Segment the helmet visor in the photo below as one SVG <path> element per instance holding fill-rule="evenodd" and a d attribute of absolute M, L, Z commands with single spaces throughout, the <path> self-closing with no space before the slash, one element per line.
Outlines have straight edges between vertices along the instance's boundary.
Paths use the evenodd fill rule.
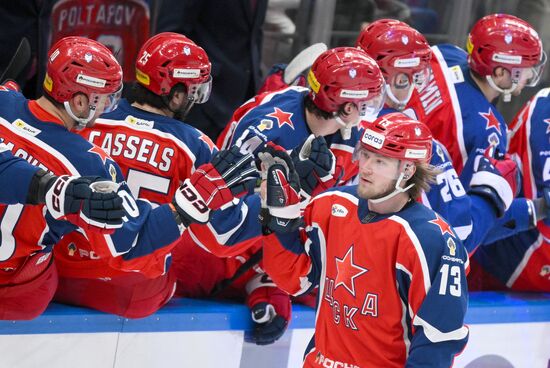
<path fill-rule="evenodd" d="M 209 97 L 211 93 L 212 85 L 212 78 L 210 75 L 209 78 L 206 82 L 197 84 L 190 84 L 188 88 L 188 95 L 190 99 L 192 99 L 195 104 L 202 104 L 208 101 Z"/>
<path fill-rule="evenodd" d="M 122 83 L 119 89 L 119 90 L 109 95 L 107 95 L 107 97 L 105 101 L 105 107 L 103 111 L 105 113 L 111 112 L 111 111 L 115 110 L 118 105 L 119 102 L 121 97 L 123 88 L 123 84 Z"/>

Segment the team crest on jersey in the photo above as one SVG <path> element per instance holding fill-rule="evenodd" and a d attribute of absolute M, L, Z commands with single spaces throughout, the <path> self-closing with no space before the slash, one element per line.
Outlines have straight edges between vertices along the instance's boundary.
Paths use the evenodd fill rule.
<path fill-rule="evenodd" d="M 342 286 L 349 291 L 351 295 L 355 297 L 355 288 L 354 281 L 356 278 L 369 271 L 369 270 L 354 263 L 353 258 L 353 251 L 354 247 L 352 244 L 342 259 L 335 256 L 337 273 L 335 281 L 335 285 L 334 289 L 340 286 Z"/>
<path fill-rule="evenodd" d="M 439 227 L 439 231 L 440 230 L 442 235 L 448 234 L 452 236 L 454 236 L 454 235 L 449 224 L 442 218 L 437 214 L 434 215 L 436 215 L 436 219 L 429 221 L 428 222 L 435 225 Z"/>
<path fill-rule="evenodd" d="M 93 147 L 88 150 L 88 152 L 96 154 L 99 156 L 103 163 L 104 164 L 106 164 L 106 160 L 109 159 L 111 159 L 112 160 L 105 150 L 104 150 L 98 146 L 94 145 L 93 146 Z"/>
<path fill-rule="evenodd" d="M 331 212 L 333 216 L 338 217 L 344 217 L 348 214 L 348 210 L 343 206 L 339 204 L 334 204 L 332 207 Z"/>
<path fill-rule="evenodd" d="M 125 118 L 125 122 L 129 124 L 134 125 L 138 127 L 142 127 L 152 129 L 154 126 L 154 121 L 151 121 L 134 117 L 130 115 Z"/>
<path fill-rule="evenodd" d="M 294 130 L 293 122 L 292 122 L 291 118 L 293 115 L 293 113 L 286 112 L 282 110 L 277 107 L 274 107 L 274 112 L 271 113 L 266 115 L 266 117 L 271 117 L 275 119 L 276 119 L 279 128 L 286 124 L 291 128 Z"/>
<path fill-rule="evenodd" d="M 550 277 L 550 265 L 543 265 L 539 274 L 540 274 L 541 277 L 545 277 L 546 278 Z"/>
<path fill-rule="evenodd" d="M 271 120 L 267 119 L 262 119 L 259 125 L 258 124 L 258 129 L 261 131 L 268 130 L 272 129 L 273 125 L 273 123 Z"/>
<path fill-rule="evenodd" d="M 486 121 L 486 130 L 493 128 L 497 130 L 499 134 L 502 134 L 500 127 L 500 123 L 499 121 L 494 114 L 492 110 L 492 109 L 489 108 L 488 112 L 479 112 L 479 113 Z"/>
<path fill-rule="evenodd" d="M 34 127 L 26 123 L 22 120 L 20 119 L 16 119 L 12 124 L 14 127 L 23 132 L 30 135 L 35 136 L 41 133 L 41 130 Z"/>

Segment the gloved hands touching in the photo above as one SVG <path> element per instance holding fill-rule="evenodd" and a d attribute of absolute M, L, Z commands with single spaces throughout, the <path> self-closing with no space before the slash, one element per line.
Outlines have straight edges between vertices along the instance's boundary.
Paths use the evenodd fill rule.
<path fill-rule="evenodd" d="M 266 179 L 262 186 L 262 209 L 260 215 L 260 221 L 264 227 L 264 231 L 289 232 L 296 230 L 302 223 L 300 208 L 300 187 L 299 178 L 294 166 L 291 158 L 283 148 L 268 141 L 258 152 L 262 174 L 262 179 Z"/>
<path fill-rule="evenodd" d="M 251 279 L 246 285 L 247 297 L 247 304 L 251 310 L 252 316 L 254 323 L 254 329 L 249 337 L 250 341 L 260 345 L 265 345 L 273 343 L 281 337 L 287 329 L 291 316 L 291 305 L 290 296 L 276 286 L 267 274 L 258 274 Z"/>
<path fill-rule="evenodd" d="M 240 153 L 238 147 L 234 146 L 227 150 L 220 150 L 213 158 L 211 162 L 200 166 L 178 189 L 173 197 L 172 204 L 175 208 L 183 225 L 188 226 L 192 223 L 204 223 L 208 222 L 211 210 L 217 210 L 231 204 L 234 198 L 239 197 L 253 191 L 258 176 L 254 163 L 253 157 L 250 153 L 246 154 Z"/>
<path fill-rule="evenodd" d="M 65 219 L 82 228 L 105 233 L 111 233 L 122 226 L 125 213 L 122 199 L 116 192 L 119 185 L 100 177 L 77 177 L 65 175 L 59 177 L 39 169 L 31 183 L 27 200 L 29 204 L 45 203 L 48 211 L 56 219 Z M 102 187 L 107 190 L 98 189 Z"/>
<path fill-rule="evenodd" d="M 316 137 L 311 134 L 304 142 L 293 150 L 291 154 L 292 160 L 300 178 L 301 194 L 304 198 L 308 199 L 338 184 L 344 172 L 341 164 L 338 163 L 336 158 L 328 146 L 323 136 Z"/>

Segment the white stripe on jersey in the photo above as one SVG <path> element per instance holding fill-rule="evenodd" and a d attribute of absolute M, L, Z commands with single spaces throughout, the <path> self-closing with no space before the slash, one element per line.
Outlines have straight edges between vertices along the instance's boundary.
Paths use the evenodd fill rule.
<path fill-rule="evenodd" d="M 320 301 L 322 301 L 324 297 L 324 293 L 326 273 L 326 255 L 327 253 L 326 238 L 321 228 L 318 223 L 312 223 L 311 227 L 306 227 L 306 232 L 310 232 L 314 228 L 316 228 L 319 240 L 319 249 L 321 264 L 322 264 L 319 283 L 318 297 Z M 315 326 L 317 325 L 317 321 L 319 316 L 319 310 L 321 306 L 321 302 L 319 304 L 315 317 Z M 303 283 L 301 279 L 301 287 Z M 306 289 L 301 291 L 302 292 L 308 289 Z M 309 271 L 311 272 L 311 268 Z"/>
<path fill-rule="evenodd" d="M 163 138 L 168 139 L 175 145 L 181 148 L 188 156 L 192 160 L 193 164 L 191 171 L 193 173 L 195 170 L 195 165 L 196 157 L 192 150 L 181 140 L 169 133 L 156 129 L 147 128 L 135 126 L 127 123 L 123 120 L 118 120 L 99 118 L 95 120 L 94 126 L 100 125 L 113 126 L 120 126 L 122 125 L 133 130 L 153 133 L 155 135 Z"/>
<path fill-rule="evenodd" d="M 542 97 L 547 97 L 548 92 L 548 88 L 547 91 L 542 90 L 537 93 L 530 106 L 529 105 L 529 110 L 525 124 L 526 124 L 526 140 L 527 148 L 528 162 L 530 173 L 529 177 L 531 186 L 532 194 L 532 198 L 539 198 L 537 191 L 536 182 L 534 175 L 532 153 L 530 141 L 531 133 L 531 118 L 538 99 Z"/>
<path fill-rule="evenodd" d="M 529 246 L 522 259 L 515 270 L 506 283 L 507 288 L 512 288 L 517 279 L 521 274 L 529 261 L 534 252 L 543 244 L 543 237 L 539 232 L 539 235 L 534 243 Z"/>
<path fill-rule="evenodd" d="M 437 59 L 441 67 L 444 76 L 448 91 L 450 96 L 453 109 L 455 116 L 457 139 L 459 146 L 460 151 L 462 158 L 463 167 L 465 166 L 468 156 L 465 146 L 463 132 L 463 121 L 459 102 L 454 85 L 454 83 L 450 75 L 447 64 L 443 56 L 437 46 L 432 46 L 432 50 L 434 55 Z"/>
<path fill-rule="evenodd" d="M 443 332 L 439 330 L 421 318 L 417 314 L 413 321 L 414 325 L 422 327 L 425 335 L 432 343 L 437 343 L 445 341 L 456 340 L 462 340 L 467 336 L 469 331 L 467 327 L 463 326 L 458 329 L 451 331 L 447 332 Z"/>
<path fill-rule="evenodd" d="M 427 294 L 431 286 L 431 282 L 429 270 L 425 255 L 422 247 L 416 235 L 412 229 L 407 221 L 399 216 L 393 215 L 387 219 L 398 223 L 404 228 L 409 238 L 413 244 L 415 248 L 421 267 L 424 281 L 425 293 Z"/>
<path fill-rule="evenodd" d="M 55 149 L 47 144 L 43 141 L 31 135 L 27 134 L 16 128 L 10 123 L 6 120 L 0 117 L 0 125 L 5 127 L 16 135 L 24 138 L 52 155 L 64 165 L 67 171 L 72 175 L 80 176 L 78 171 L 65 156 Z"/>

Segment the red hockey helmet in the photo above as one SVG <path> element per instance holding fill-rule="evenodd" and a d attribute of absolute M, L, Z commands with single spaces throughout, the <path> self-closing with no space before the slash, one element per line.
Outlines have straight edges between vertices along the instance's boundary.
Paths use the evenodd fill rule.
<path fill-rule="evenodd" d="M 121 67 L 109 49 L 97 41 L 81 37 L 71 37 L 63 38 L 53 45 L 48 54 L 47 73 L 43 85 L 45 92 L 55 100 L 61 103 L 67 101 L 77 93 L 83 93 L 89 97 L 93 94 L 111 95 L 120 91 L 122 87 L 122 71 Z"/>
<path fill-rule="evenodd" d="M 341 47 L 328 50 L 319 56 L 312 65 L 307 79 L 311 90 L 310 95 L 315 105 L 321 110 L 332 113 L 337 112 L 344 103 L 351 102 L 357 105 L 361 117 L 376 116 L 384 104 L 384 78 L 376 62 L 363 51 L 353 47 Z"/>
<path fill-rule="evenodd" d="M 168 95 L 174 86 L 180 83 L 186 86 L 188 97 L 194 103 L 203 103 L 208 100 L 211 90 L 211 64 L 205 51 L 188 38 L 178 33 L 164 32 L 151 37 L 140 49 L 136 63 L 136 80 L 143 86 L 155 94 L 162 96 Z"/>
<path fill-rule="evenodd" d="M 407 96 L 402 100 L 398 100 L 390 88 L 386 89 L 389 96 L 396 104 L 404 106 L 409 101 L 413 86 L 420 90 L 424 88 L 428 82 L 431 73 L 430 62 L 432 52 L 428 43 L 422 34 L 405 23 L 391 19 L 379 19 L 362 30 L 356 42 L 356 46 L 364 51 L 377 62 L 385 78 L 388 87 L 392 86 L 398 89 L 407 89 Z"/>
<path fill-rule="evenodd" d="M 415 162 L 429 162 L 432 152 L 432 135 L 429 129 L 425 124 L 410 118 L 404 114 L 400 113 L 389 113 L 378 118 L 373 122 L 361 122 L 364 129 L 358 148 L 362 148 L 388 157 Z"/>
<path fill-rule="evenodd" d="M 510 71 L 513 81 L 521 78 L 522 70 L 531 70 L 526 85 L 533 86 L 538 83 L 546 60 L 546 56 L 542 48 L 542 43 L 540 37 L 530 24 L 523 20 L 514 16 L 505 14 L 492 14 L 482 18 L 474 25 L 469 34 L 467 42 L 468 60 L 470 68 L 481 76 L 491 76 L 495 68 L 500 66 Z"/>

